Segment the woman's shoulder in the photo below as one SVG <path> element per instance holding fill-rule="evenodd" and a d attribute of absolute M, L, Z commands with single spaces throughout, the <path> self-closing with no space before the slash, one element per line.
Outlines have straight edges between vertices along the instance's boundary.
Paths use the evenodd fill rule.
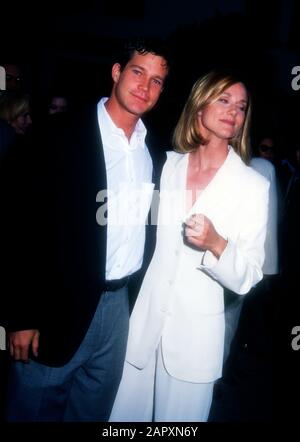
<path fill-rule="evenodd" d="M 258 185 L 269 185 L 270 180 L 260 171 L 253 167 L 250 162 L 250 164 L 246 166 L 249 177 L 249 179 L 253 180 L 253 181 L 258 183 Z"/>
<path fill-rule="evenodd" d="M 183 160 L 186 156 L 186 154 L 179 153 L 174 151 L 175 150 L 167 150 L 166 153 L 166 163 L 175 164 Z"/>
<path fill-rule="evenodd" d="M 274 165 L 269 161 L 265 159 L 258 157 L 253 157 L 251 160 L 249 165 L 261 175 L 262 175 L 270 181 L 274 180 L 275 176 L 276 176 L 275 169 Z"/>
<path fill-rule="evenodd" d="M 185 154 L 181 154 L 174 151 L 169 150 L 165 152 L 166 156 L 166 160 L 163 167 L 161 181 L 166 181 L 168 182 L 171 177 L 180 173 L 185 164 L 186 155 Z"/>
<path fill-rule="evenodd" d="M 177 152 L 169 150 L 167 150 L 166 153 L 166 160 L 164 164 L 164 171 L 172 171 L 172 173 L 176 171 L 180 165 L 181 165 L 185 164 L 186 154 L 177 153 Z"/>
<path fill-rule="evenodd" d="M 182 157 L 182 154 L 177 152 L 173 150 L 166 150 L 166 153 L 167 159 L 172 159 Z"/>
<path fill-rule="evenodd" d="M 232 152 L 232 156 L 234 157 L 234 162 L 236 169 L 237 173 L 239 170 L 238 176 L 244 181 L 244 185 L 254 187 L 252 188 L 269 187 L 269 181 L 263 174 L 259 172 L 250 164 L 247 166 L 236 152 Z"/>

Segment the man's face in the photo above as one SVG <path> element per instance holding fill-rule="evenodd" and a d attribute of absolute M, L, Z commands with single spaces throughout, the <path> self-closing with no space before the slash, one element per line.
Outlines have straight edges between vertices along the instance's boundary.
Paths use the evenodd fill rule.
<path fill-rule="evenodd" d="M 168 73 L 168 68 L 164 58 L 150 53 L 140 54 L 136 53 L 126 65 L 122 72 L 119 64 L 115 64 L 112 69 L 112 77 L 114 82 L 113 93 L 119 105 L 128 112 L 138 117 L 152 109 L 157 102 L 160 95 L 163 89 L 165 79 Z"/>
<path fill-rule="evenodd" d="M 13 64 L 5 64 L 4 66 L 6 74 L 6 89 L 9 90 L 18 90 L 21 86 L 20 72 L 19 67 Z"/>

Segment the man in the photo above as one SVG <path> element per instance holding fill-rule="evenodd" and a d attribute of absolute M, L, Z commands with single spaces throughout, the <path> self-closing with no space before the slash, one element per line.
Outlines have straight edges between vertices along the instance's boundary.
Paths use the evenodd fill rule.
<path fill-rule="evenodd" d="M 140 269 L 143 257 L 145 233 L 145 222 L 150 205 L 149 192 L 152 188 L 152 163 L 145 141 L 146 130 L 140 118 L 156 105 L 168 73 L 168 61 L 161 49 L 139 42 L 127 48 L 126 56 L 112 66 L 113 89 L 109 98 L 102 98 L 99 103 L 75 116 L 61 114 L 50 131 L 43 130 L 35 145 L 34 155 L 26 153 L 26 158 L 34 158 L 34 166 L 20 166 L 27 175 L 20 190 L 25 199 L 17 213 L 24 215 L 18 228 L 10 226 L 13 233 L 8 242 L 18 246 L 8 248 L 10 269 L 18 263 L 18 278 L 9 278 L 8 297 L 13 300 L 8 317 L 9 342 L 10 352 L 14 360 L 8 399 L 8 421 L 104 421 L 108 419 L 122 373 L 128 330 L 128 301 L 127 284 L 130 276 Z M 135 212 L 143 223 L 127 222 L 135 219 Z M 131 196 L 140 195 L 141 188 L 146 196 L 135 199 Z"/>
<path fill-rule="evenodd" d="M 6 90 L 11 91 L 13 91 L 20 90 L 21 86 L 21 72 L 20 68 L 17 64 L 13 63 L 3 63 L 2 67 L 3 66 L 5 70 L 6 76 Z"/>

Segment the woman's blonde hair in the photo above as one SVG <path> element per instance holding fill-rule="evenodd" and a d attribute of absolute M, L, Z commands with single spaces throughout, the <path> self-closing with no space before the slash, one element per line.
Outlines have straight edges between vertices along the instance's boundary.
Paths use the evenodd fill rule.
<path fill-rule="evenodd" d="M 214 71 L 209 73 L 197 80 L 192 89 L 174 131 L 173 138 L 173 142 L 174 150 L 181 153 L 187 153 L 196 150 L 200 144 L 206 144 L 209 140 L 205 140 L 199 130 L 198 117 L 198 112 L 202 110 L 208 105 L 213 102 L 229 87 L 237 83 L 243 83 L 232 75 L 224 75 Z M 251 112 L 251 101 L 248 93 L 248 101 L 246 110 L 244 123 L 238 134 L 230 140 L 230 144 L 246 164 L 250 161 L 250 141 L 249 136 Z"/>
<path fill-rule="evenodd" d="M 4 120 L 10 124 L 14 122 L 19 116 L 30 111 L 30 100 L 29 96 L 25 93 L 19 92 L 7 92 L 2 96 L 0 98 L 0 118 Z"/>

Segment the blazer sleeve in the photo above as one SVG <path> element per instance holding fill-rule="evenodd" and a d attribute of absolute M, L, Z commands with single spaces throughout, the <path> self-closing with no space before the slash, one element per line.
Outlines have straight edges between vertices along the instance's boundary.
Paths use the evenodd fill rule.
<path fill-rule="evenodd" d="M 265 254 L 264 245 L 266 236 L 268 213 L 269 189 L 269 182 L 264 179 L 254 183 L 248 183 L 252 186 L 253 191 L 243 198 L 243 202 L 237 215 L 238 219 L 239 231 L 233 238 L 227 237 L 228 243 L 218 260 L 210 251 L 206 251 L 203 256 L 202 261 L 199 268 L 216 280 L 223 286 L 236 293 L 242 295 L 248 293 L 251 288 L 261 280 L 263 276 L 262 267 L 264 262 Z"/>

